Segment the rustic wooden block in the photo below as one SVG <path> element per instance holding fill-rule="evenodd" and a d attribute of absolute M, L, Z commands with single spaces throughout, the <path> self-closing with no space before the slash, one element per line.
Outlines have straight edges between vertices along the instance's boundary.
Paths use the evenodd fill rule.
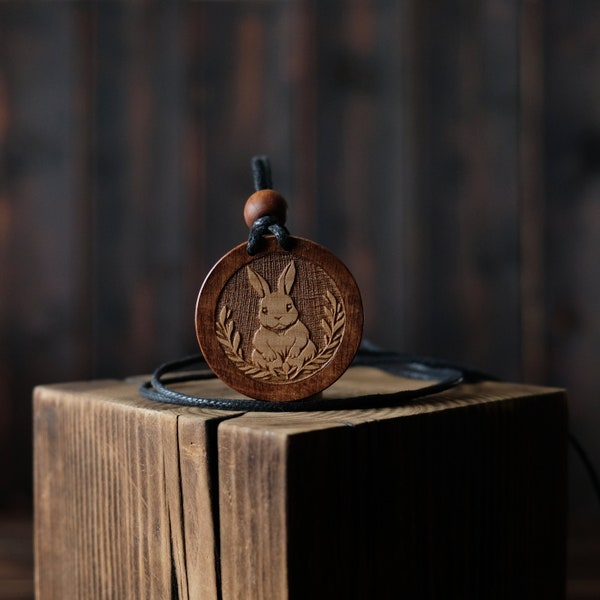
<path fill-rule="evenodd" d="M 137 396 L 137 385 L 113 381 L 43 387 L 36 390 L 34 415 L 36 587 L 38 598 L 217 598 L 216 530 L 216 499 L 211 466 L 214 462 L 216 423 L 230 415 L 172 407 L 147 401 Z"/>
<path fill-rule="evenodd" d="M 39 599 L 150 598 L 171 599 L 390 598 L 564 598 L 566 475 L 566 397 L 561 390 L 492 382 L 461 386 L 396 408 L 312 413 L 233 413 L 169 406 L 138 398 L 136 383 L 110 381 L 37 387 L 35 394 L 35 492 L 36 590 Z M 394 383 L 390 375 L 378 380 L 369 369 L 352 369 L 325 394 L 347 393 L 361 384 L 390 388 Z M 189 391 L 211 395 L 236 396 L 218 380 L 185 385 Z"/>

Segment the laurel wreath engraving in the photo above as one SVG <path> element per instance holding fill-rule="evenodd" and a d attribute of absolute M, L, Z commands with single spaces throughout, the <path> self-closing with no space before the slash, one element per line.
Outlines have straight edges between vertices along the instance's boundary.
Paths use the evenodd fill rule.
<path fill-rule="evenodd" d="M 301 367 L 291 366 L 285 362 L 281 367 L 269 369 L 262 368 L 244 358 L 241 346 L 242 339 L 240 334 L 235 328 L 231 309 L 225 306 L 220 310 L 216 326 L 216 336 L 227 356 L 241 372 L 248 376 L 261 381 L 277 383 L 278 382 L 290 382 L 304 378 L 316 372 L 332 358 L 342 339 L 346 317 L 342 306 L 331 292 L 327 291 L 324 296 L 327 301 L 324 307 L 325 316 L 320 323 L 324 333 L 323 340 L 323 346 L 312 359 L 305 362 Z"/>

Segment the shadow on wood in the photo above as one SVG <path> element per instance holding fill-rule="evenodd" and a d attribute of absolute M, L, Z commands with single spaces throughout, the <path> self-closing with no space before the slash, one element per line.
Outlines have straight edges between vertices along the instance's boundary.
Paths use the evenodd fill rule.
<path fill-rule="evenodd" d="M 140 399 L 136 384 L 111 381 L 38 387 L 35 396 L 35 478 L 37 591 L 41 600 L 79 598 L 292 598 L 565 598 L 566 400 L 561 390 L 492 382 L 461 386 L 393 409 L 284 414 L 262 413 L 231 413 L 168 406 Z M 228 395 L 227 386 L 215 381 L 208 393 Z M 191 384 L 200 396 L 205 383 Z"/>

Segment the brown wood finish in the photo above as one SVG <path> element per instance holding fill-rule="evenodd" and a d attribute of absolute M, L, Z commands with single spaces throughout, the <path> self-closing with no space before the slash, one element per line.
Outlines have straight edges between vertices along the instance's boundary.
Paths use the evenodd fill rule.
<path fill-rule="evenodd" d="M 270 401 L 288 401 L 304 399 L 320 393 L 340 377 L 354 358 L 361 340 L 363 321 L 361 295 L 350 272 L 330 251 L 308 240 L 293 238 L 289 251 L 282 250 L 274 236 L 264 238 L 261 252 L 249 256 L 245 243 L 234 248 L 215 265 L 202 285 L 196 306 L 196 333 L 203 355 L 214 372 L 232 388 L 255 399 Z"/>
<path fill-rule="evenodd" d="M 0 518 L 0 600 L 34 600 L 32 520 L 30 515 L 1 513 Z M 569 522 L 568 531 L 567 556 L 567 585 L 566 600 L 594 600 L 600 596 L 600 576 L 597 566 L 600 561 L 600 520 L 593 517 Z"/>
<path fill-rule="evenodd" d="M 268 189 L 264 189 L 256 192 L 249 197 L 244 206 L 244 221 L 249 228 L 253 227 L 254 222 L 261 217 L 268 216 L 276 217 L 282 225 L 285 223 L 287 216 L 287 202 L 278 192 Z"/>
<path fill-rule="evenodd" d="M 600 464 L 596 367 L 598 352 L 598 186 L 599 26 L 596 0 L 405 2 L 339 1 L 130 3 L 0 2 L 0 458 L 3 477 L 0 505 L 26 505 L 31 492 L 30 392 L 35 383 L 125 376 L 197 350 L 192 316 L 199 285 L 217 259 L 248 235 L 239 213 L 251 182 L 248 159 L 259 152 L 271 156 L 275 186 L 290 202 L 289 230 L 331 248 L 353 272 L 363 293 L 366 337 L 385 347 L 445 358 L 511 379 L 568 387 L 572 400 L 571 424 L 596 464 Z M 572 510 L 592 511 L 596 505 L 583 469 L 573 462 Z"/>
<path fill-rule="evenodd" d="M 104 381 L 42 388 L 36 393 L 35 430 L 35 471 L 36 509 L 35 515 L 36 591 L 38 598 L 170 598 L 174 584 L 184 598 L 217 598 L 217 578 L 215 525 L 218 521 L 213 498 L 216 489 L 210 469 L 210 459 L 213 448 L 208 440 L 215 421 L 226 417 L 215 413 L 170 408 L 143 400 L 137 394 L 137 384 Z M 187 417 L 194 414 L 191 425 Z"/>
<path fill-rule="evenodd" d="M 39 600 L 117 597 L 174 599 L 333 598 L 564 598 L 566 482 L 566 396 L 559 390 L 493 382 L 462 386 L 390 409 L 283 414 L 219 412 L 162 405 L 140 399 L 135 384 L 116 381 L 45 386 L 35 390 L 36 587 Z M 351 369 L 323 395 L 374 391 L 368 369 Z M 221 381 L 180 384 L 182 391 L 213 397 L 233 397 Z M 406 380 L 388 375 L 379 379 L 379 393 L 406 388 Z"/>

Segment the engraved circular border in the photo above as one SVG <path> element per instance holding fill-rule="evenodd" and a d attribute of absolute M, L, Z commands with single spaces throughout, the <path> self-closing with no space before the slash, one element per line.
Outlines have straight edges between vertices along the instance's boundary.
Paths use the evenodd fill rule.
<path fill-rule="evenodd" d="M 213 267 L 201 287 L 196 306 L 195 323 L 198 342 L 208 364 L 222 381 L 239 392 L 254 399 L 279 402 L 305 399 L 321 392 L 335 382 L 346 370 L 357 352 L 362 335 L 363 321 L 362 303 L 358 287 L 349 270 L 333 253 L 312 241 L 301 238 L 293 238 L 293 248 L 284 252 L 274 238 L 268 237 L 263 240 L 263 250 L 252 256 L 248 255 L 246 243 L 239 245 L 228 253 Z M 229 359 L 217 337 L 216 328 L 218 305 L 222 291 L 232 277 L 242 268 L 273 252 L 289 254 L 291 259 L 298 258 L 313 264 L 324 271 L 336 286 L 341 298 L 346 317 L 343 336 L 337 349 L 329 361 L 313 374 L 300 380 L 285 383 L 260 381 L 245 374 Z"/>

